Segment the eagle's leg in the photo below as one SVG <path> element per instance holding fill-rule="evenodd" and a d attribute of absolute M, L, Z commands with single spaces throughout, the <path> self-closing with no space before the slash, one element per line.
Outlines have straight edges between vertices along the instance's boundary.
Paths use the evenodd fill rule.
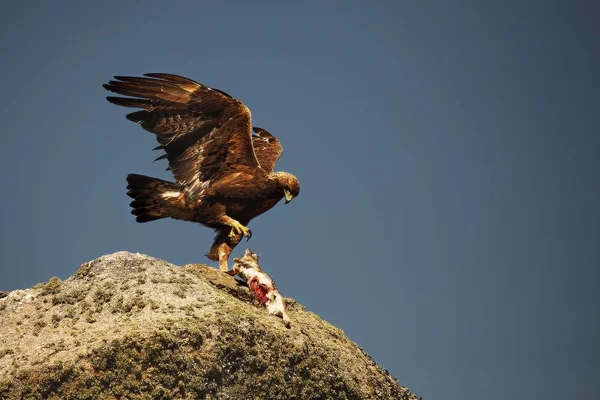
<path fill-rule="evenodd" d="M 233 223 L 231 231 L 228 237 L 232 238 L 236 236 L 236 235 L 240 233 L 249 240 L 251 238 L 252 234 L 251 230 L 237 221 L 234 220 L 234 225 Z"/>
<path fill-rule="evenodd" d="M 228 243 L 223 243 L 219 245 L 218 249 L 219 265 L 219 269 L 224 272 L 228 272 L 228 260 L 229 256 L 232 251 L 232 247 L 229 246 Z"/>
<path fill-rule="evenodd" d="M 219 262 L 219 269 L 224 272 L 228 272 L 228 260 L 229 256 L 233 250 L 242 239 L 242 235 L 238 234 L 233 238 L 229 238 L 229 229 L 225 225 L 223 228 L 219 229 L 209 252 L 206 256 L 211 260 Z"/>
<path fill-rule="evenodd" d="M 221 215 L 216 222 L 222 224 L 226 225 L 231 227 L 231 230 L 229 234 L 229 239 L 233 239 L 239 234 L 241 234 L 249 240 L 251 238 L 252 234 L 251 230 L 247 227 L 242 224 L 238 221 L 226 215 Z"/>

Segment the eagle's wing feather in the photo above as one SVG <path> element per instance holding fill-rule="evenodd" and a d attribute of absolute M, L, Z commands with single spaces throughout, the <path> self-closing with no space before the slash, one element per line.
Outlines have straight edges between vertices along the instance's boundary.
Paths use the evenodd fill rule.
<path fill-rule="evenodd" d="M 157 149 L 163 149 L 169 162 L 169 168 L 173 173 L 177 182 L 185 187 L 187 194 L 195 198 L 214 181 L 218 180 L 229 173 L 244 169 L 260 168 L 252 144 L 251 117 L 249 109 L 240 101 L 223 92 L 177 75 L 152 73 L 141 77 L 118 76 L 103 87 L 108 90 L 127 97 L 107 97 L 108 101 L 117 105 L 143 109 L 127 115 L 127 119 L 138 123 L 145 129 L 155 134 L 160 145 Z"/>
<path fill-rule="evenodd" d="M 278 139 L 274 137 L 271 133 L 261 128 L 253 127 L 253 130 L 256 136 L 252 136 L 252 143 L 256 157 L 262 169 L 268 173 L 273 172 L 276 163 L 283 152 L 283 149 Z"/>

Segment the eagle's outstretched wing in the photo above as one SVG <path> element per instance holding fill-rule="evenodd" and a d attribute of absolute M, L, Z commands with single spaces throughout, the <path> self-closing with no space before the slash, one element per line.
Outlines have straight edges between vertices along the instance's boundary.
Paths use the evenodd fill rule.
<path fill-rule="evenodd" d="M 252 142 L 255 154 L 262 169 L 268 173 L 273 172 L 275 164 L 283 152 L 283 149 L 278 139 L 274 137 L 271 133 L 261 128 L 253 127 L 254 134 L 252 137 Z"/>
<path fill-rule="evenodd" d="M 251 116 L 249 109 L 240 101 L 219 90 L 210 88 L 194 81 L 177 75 L 158 73 L 151 73 L 141 77 L 117 76 L 107 84 L 103 85 L 105 89 L 128 97 L 107 97 L 108 101 L 117 105 L 143 109 L 127 115 L 127 119 L 138 123 L 145 129 L 155 134 L 160 145 L 157 149 L 162 149 L 167 153 L 157 159 L 166 158 L 177 182 L 183 185 L 188 195 L 196 197 L 211 183 L 241 169 L 249 169 L 260 168 L 252 145 Z"/>

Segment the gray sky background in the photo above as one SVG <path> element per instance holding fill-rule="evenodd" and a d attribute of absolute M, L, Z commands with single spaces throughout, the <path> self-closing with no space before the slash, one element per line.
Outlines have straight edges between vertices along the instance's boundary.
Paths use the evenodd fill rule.
<path fill-rule="evenodd" d="M 249 246 L 262 255 L 261 264 L 275 279 L 281 291 L 340 328 L 415 393 L 427 399 L 598 398 L 600 369 L 599 335 L 600 197 L 600 78 L 598 7 L 591 2 L 514 1 L 262 2 L 81 2 L 1 2 L 0 11 L 2 93 L 0 105 L 2 147 L 0 211 L 1 215 L 0 290 L 23 288 L 56 276 L 67 278 L 84 262 L 118 250 L 147 253 L 179 265 L 204 261 L 214 233 L 200 225 L 168 220 L 136 225 L 125 194 L 125 176 L 132 172 L 169 179 L 165 162 L 153 163 L 154 137 L 123 117 L 127 110 L 108 104 L 101 85 L 114 76 L 170 71 L 231 93 L 251 108 L 255 124 L 278 135 L 286 150 L 277 168 L 297 174 L 303 187 L 300 196 L 289 205 L 281 204 L 251 223 L 254 234 Z"/>

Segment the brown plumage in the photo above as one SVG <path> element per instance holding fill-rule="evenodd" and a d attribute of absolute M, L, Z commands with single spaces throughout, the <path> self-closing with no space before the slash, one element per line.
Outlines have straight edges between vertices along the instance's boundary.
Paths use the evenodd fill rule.
<path fill-rule="evenodd" d="M 103 87 L 108 90 L 127 97 L 107 97 L 108 101 L 117 105 L 142 109 L 126 115 L 127 119 L 135 122 L 156 135 L 159 145 L 155 150 L 163 150 L 164 154 L 156 159 L 167 159 L 175 179 L 174 183 L 131 173 L 127 178 L 128 195 L 134 199 L 130 204 L 138 222 L 146 222 L 167 217 L 187 221 L 197 222 L 217 230 L 217 234 L 207 257 L 219 262 L 220 268 L 226 271 L 229 254 L 245 235 L 250 239 L 251 233 L 247 226 L 251 219 L 267 211 L 284 197 L 286 203 L 299 194 L 299 181 L 289 173 L 272 171 L 282 152 L 281 144 L 273 135 L 261 128 L 252 128 L 250 111 L 243 103 L 227 94 L 180 76 L 168 74 L 145 74 L 145 78 L 118 76 Z"/>

